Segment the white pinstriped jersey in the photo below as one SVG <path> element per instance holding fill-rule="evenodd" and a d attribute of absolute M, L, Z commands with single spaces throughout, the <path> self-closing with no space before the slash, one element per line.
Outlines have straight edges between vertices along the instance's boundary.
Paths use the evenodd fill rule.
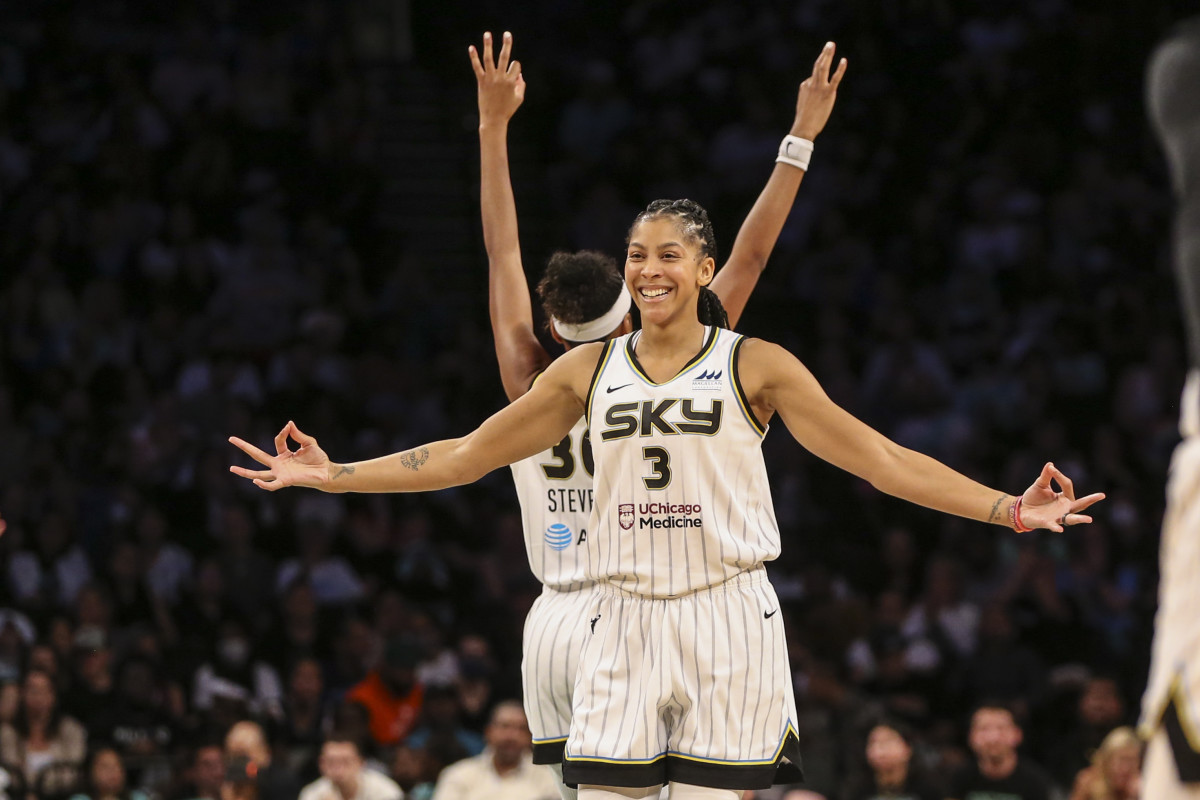
<path fill-rule="evenodd" d="M 552 449 L 511 465 L 522 516 L 526 548 L 531 570 L 537 579 L 545 585 L 561 591 L 576 591 L 592 584 L 585 577 L 583 543 L 586 539 L 593 506 L 592 454 L 587 439 L 587 423 L 582 417 L 563 440 Z"/>
<path fill-rule="evenodd" d="M 674 378 L 657 385 L 642 370 L 635 355 L 640 331 L 613 340 L 604 351 L 589 391 L 587 414 L 595 460 L 595 513 L 585 546 L 588 576 L 639 595 L 660 598 L 681 596 L 715 584 L 779 556 L 780 538 L 761 449 L 765 428 L 755 419 L 737 379 L 737 359 L 743 336 L 715 327 L 706 330 L 703 349 Z"/>

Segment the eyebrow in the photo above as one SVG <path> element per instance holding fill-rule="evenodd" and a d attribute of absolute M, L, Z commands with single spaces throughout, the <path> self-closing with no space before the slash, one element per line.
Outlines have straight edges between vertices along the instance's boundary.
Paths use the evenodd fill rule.
<path fill-rule="evenodd" d="M 660 250 L 671 247 L 683 247 L 681 243 L 672 241 L 659 244 L 658 249 Z M 647 247 L 639 242 L 631 241 L 627 247 L 633 248 L 648 249 Z"/>

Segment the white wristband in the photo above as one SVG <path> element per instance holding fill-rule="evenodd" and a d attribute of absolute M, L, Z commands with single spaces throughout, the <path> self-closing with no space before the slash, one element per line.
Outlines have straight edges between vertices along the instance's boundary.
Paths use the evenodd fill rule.
<path fill-rule="evenodd" d="M 813 141 L 788 134 L 781 142 L 776 160 L 777 163 L 784 163 L 798 168 L 807 171 L 814 146 Z"/>

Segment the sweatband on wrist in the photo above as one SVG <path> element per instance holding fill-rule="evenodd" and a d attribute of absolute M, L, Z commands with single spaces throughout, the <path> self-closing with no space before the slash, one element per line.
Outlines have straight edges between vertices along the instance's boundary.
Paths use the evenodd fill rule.
<path fill-rule="evenodd" d="M 618 326 L 629 311 L 632 301 L 626 285 L 622 283 L 620 291 L 612 307 L 602 317 L 586 322 L 577 324 L 567 323 L 551 316 L 552 324 L 560 336 L 567 341 L 579 343 L 595 341 L 606 337 Z"/>
<path fill-rule="evenodd" d="M 812 140 L 806 139 L 788 134 L 781 142 L 776 160 L 777 163 L 784 163 L 798 168 L 807 171 L 814 147 Z"/>

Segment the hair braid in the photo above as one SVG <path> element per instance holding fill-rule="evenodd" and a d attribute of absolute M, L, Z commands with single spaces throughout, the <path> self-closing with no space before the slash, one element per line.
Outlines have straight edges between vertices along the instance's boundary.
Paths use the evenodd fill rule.
<path fill-rule="evenodd" d="M 669 200 L 661 199 L 652 202 L 636 217 L 627 237 L 627 245 L 634 227 L 646 220 L 664 216 L 675 217 L 681 231 L 688 240 L 697 243 L 701 258 L 710 257 L 716 260 L 718 254 L 715 233 L 707 212 L 700 204 L 688 199 Z M 700 289 L 697 311 L 699 319 L 703 324 L 729 328 L 728 316 L 718 296 L 705 286 Z"/>
<path fill-rule="evenodd" d="M 730 327 L 727 313 L 718 295 L 706 286 L 700 288 L 698 306 L 698 320 L 705 325 L 711 325 L 728 329 Z"/>

